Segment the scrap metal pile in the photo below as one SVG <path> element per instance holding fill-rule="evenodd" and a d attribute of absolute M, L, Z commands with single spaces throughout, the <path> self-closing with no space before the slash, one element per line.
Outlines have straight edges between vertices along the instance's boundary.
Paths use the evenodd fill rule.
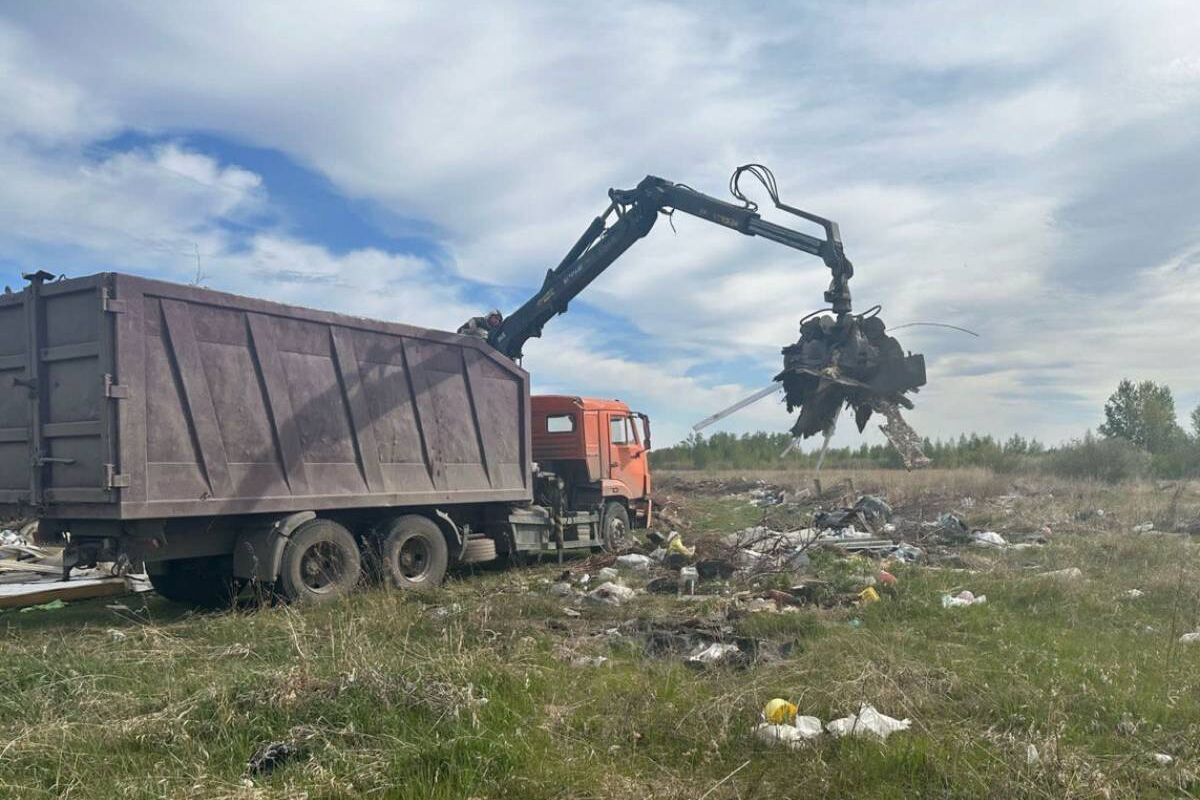
<path fill-rule="evenodd" d="M 921 439 L 900 415 L 900 407 L 911 409 L 914 405 L 905 395 L 918 389 L 926 380 L 923 355 L 906 354 L 897 340 L 888 334 L 877 307 L 861 315 L 848 314 L 810 316 L 801 322 L 799 340 L 783 348 L 784 368 L 774 379 L 782 383 L 789 412 L 799 409 L 799 416 L 791 431 L 797 437 L 808 437 L 818 433 L 830 434 L 843 407 L 853 408 L 858 429 L 862 432 L 873 413 L 884 415 L 886 422 L 880 429 L 896 448 L 908 468 L 929 464 L 921 449 Z"/>

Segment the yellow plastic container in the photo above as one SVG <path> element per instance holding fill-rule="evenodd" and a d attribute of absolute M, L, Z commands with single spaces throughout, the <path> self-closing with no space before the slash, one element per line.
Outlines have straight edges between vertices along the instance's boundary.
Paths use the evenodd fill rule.
<path fill-rule="evenodd" d="M 769 701 L 765 706 L 763 711 L 763 715 L 767 722 L 774 724 L 790 724 L 794 723 L 798 712 L 797 706 L 781 698 L 776 698 Z"/>

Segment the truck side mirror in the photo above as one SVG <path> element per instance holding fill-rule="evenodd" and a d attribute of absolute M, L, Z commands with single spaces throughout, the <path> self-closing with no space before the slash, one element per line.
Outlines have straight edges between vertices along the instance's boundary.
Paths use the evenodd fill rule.
<path fill-rule="evenodd" d="M 643 434 L 643 442 L 645 450 L 651 450 L 651 435 L 650 422 L 648 416 L 643 413 L 637 413 L 636 416 L 640 418 L 642 422 Z"/>

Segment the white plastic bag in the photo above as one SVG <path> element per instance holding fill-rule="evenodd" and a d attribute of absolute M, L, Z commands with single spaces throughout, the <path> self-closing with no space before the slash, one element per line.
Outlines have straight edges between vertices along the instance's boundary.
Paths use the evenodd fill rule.
<path fill-rule="evenodd" d="M 833 736 L 840 737 L 852 735 L 859 736 L 871 735 L 883 741 L 893 733 L 909 729 L 911 721 L 907 719 L 899 720 L 880 713 L 871 704 L 863 704 L 857 714 L 831 721 L 825 727 Z"/>
<path fill-rule="evenodd" d="M 962 607 L 986 603 L 987 599 L 986 595 L 975 596 L 972 592 L 965 590 L 954 596 L 947 594 L 942 596 L 941 601 L 943 608 L 951 608 Z"/>

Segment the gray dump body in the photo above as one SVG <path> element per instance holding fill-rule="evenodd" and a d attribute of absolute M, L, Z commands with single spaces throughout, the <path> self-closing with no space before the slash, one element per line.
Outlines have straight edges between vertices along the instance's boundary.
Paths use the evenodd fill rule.
<path fill-rule="evenodd" d="M 316 311 L 118 274 L 105 274 L 28 286 L 23 292 L 0 297 L 0 511 L 63 519 L 142 519 L 393 506 L 522 501 L 531 499 L 528 374 L 480 340 L 449 333 Z"/>

